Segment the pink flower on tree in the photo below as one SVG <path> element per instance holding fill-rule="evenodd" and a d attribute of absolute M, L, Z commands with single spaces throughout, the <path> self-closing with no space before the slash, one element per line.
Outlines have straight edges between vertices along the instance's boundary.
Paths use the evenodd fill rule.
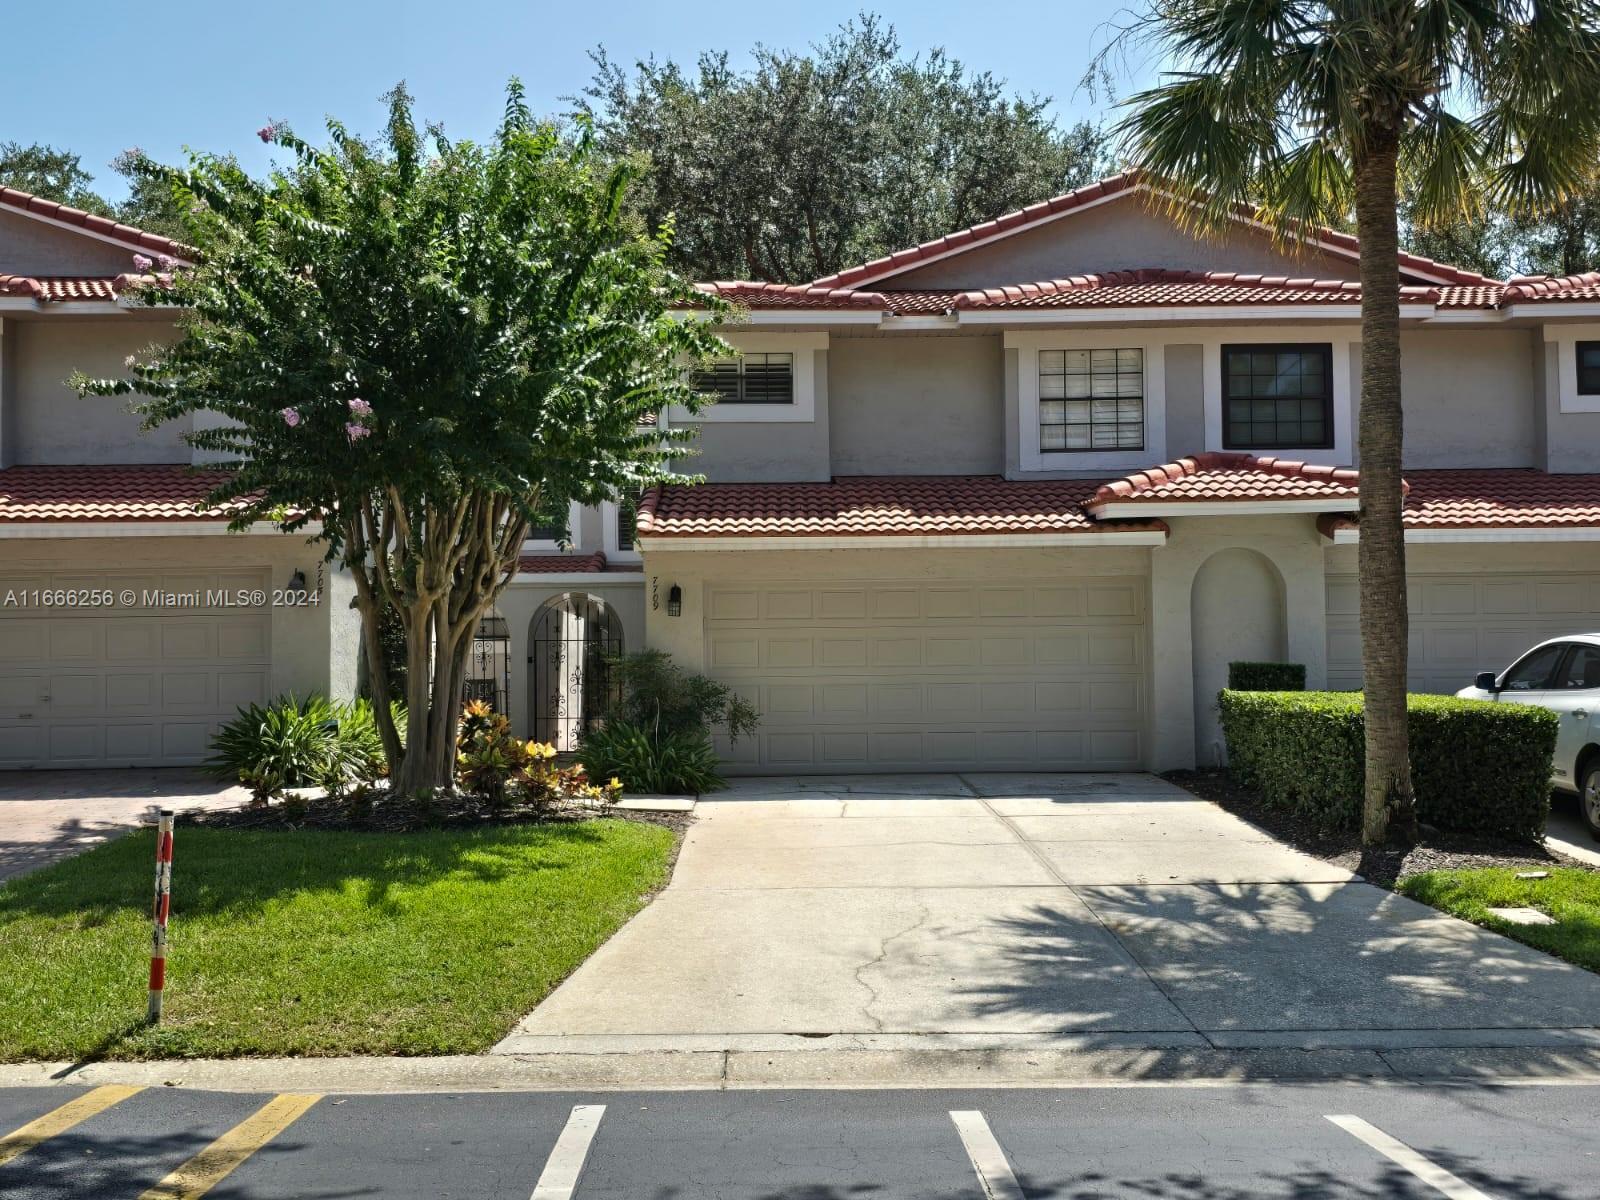
<path fill-rule="evenodd" d="M 270 143 L 277 134 L 277 127 L 274 123 L 270 122 L 257 130 L 257 135 L 263 143 Z"/>
<path fill-rule="evenodd" d="M 157 256 L 157 262 L 163 271 L 171 272 L 177 264 L 177 260 L 170 255 L 162 254 Z"/>
<path fill-rule="evenodd" d="M 298 426 L 301 420 L 301 416 L 297 408 L 291 407 L 286 407 L 280 411 L 285 424 L 292 428 Z"/>
<path fill-rule="evenodd" d="M 136 253 L 132 257 L 132 262 L 136 270 L 141 273 L 147 273 L 154 264 L 154 260 L 145 255 Z"/>
<path fill-rule="evenodd" d="M 137 360 L 136 355 L 130 354 L 124 360 L 125 367 L 132 369 L 136 364 Z"/>
<path fill-rule="evenodd" d="M 347 434 L 352 442 L 357 441 L 369 435 L 371 431 L 368 427 L 358 422 L 349 422 L 345 427 Z"/>
<path fill-rule="evenodd" d="M 372 407 L 369 402 L 359 398 L 353 398 L 348 402 L 348 406 L 352 414 L 358 418 L 364 418 L 372 413 Z"/>

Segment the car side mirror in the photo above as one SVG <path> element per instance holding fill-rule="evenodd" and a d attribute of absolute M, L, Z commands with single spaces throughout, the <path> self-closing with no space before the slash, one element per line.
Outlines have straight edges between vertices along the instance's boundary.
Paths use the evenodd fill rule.
<path fill-rule="evenodd" d="M 1494 672 L 1479 672 L 1476 677 L 1474 686 L 1482 691 L 1499 692 L 1497 677 Z"/>

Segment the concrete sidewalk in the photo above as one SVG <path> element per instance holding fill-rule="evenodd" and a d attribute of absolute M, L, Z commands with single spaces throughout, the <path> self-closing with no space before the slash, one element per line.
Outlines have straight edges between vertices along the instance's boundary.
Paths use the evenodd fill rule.
<path fill-rule="evenodd" d="M 1032 1052 L 1410 1051 L 1594 1046 L 1600 1037 L 1600 978 L 1351 877 L 1159 779 L 1142 775 L 966 776 L 751 780 L 702 803 L 670 886 L 496 1047 L 503 1054 L 682 1053 L 1000 1051 Z"/>

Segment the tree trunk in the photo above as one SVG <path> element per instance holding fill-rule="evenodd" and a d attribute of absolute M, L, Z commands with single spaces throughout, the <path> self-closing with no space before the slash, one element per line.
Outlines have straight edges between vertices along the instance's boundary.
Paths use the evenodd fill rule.
<path fill-rule="evenodd" d="M 1359 426 L 1360 480 L 1359 590 L 1365 711 L 1365 776 L 1361 840 L 1370 847 L 1390 837 L 1415 838 L 1415 817 L 1407 738 L 1408 610 L 1402 508 L 1403 422 L 1400 365 L 1396 138 L 1381 131 L 1356 163 L 1356 199 L 1362 294 L 1362 361 Z"/>

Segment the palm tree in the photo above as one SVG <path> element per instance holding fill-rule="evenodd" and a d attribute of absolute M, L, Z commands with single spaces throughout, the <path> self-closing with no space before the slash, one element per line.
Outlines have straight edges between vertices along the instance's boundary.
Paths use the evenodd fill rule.
<path fill-rule="evenodd" d="M 1166 182 L 1161 201 L 1192 229 L 1220 231 L 1248 204 L 1285 245 L 1296 246 L 1295 232 L 1311 226 L 1348 224 L 1352 210 L 1360 240 L 1362 362 L 1358 445 L 1361 469 L 1359 579 L 1366 724 L 1364 843 L 1415 834 L 1406 724 L 1407 604 L 1403 531 L 1397 184 L 1402 177 L 1414 183 L 1416 218 L 1427 224 L 1480 217 L 1487 207 L 1514 213 L 1548 208 L 1580 190 L 1600 151 L 1600 2 L 1587 0 L 1149 0 L 1124 35 L 1148 40 L 1175 69 L 1159 86 L 1128 98 L 1131 113 L 1117 127 L 1131 164 Z"/>

